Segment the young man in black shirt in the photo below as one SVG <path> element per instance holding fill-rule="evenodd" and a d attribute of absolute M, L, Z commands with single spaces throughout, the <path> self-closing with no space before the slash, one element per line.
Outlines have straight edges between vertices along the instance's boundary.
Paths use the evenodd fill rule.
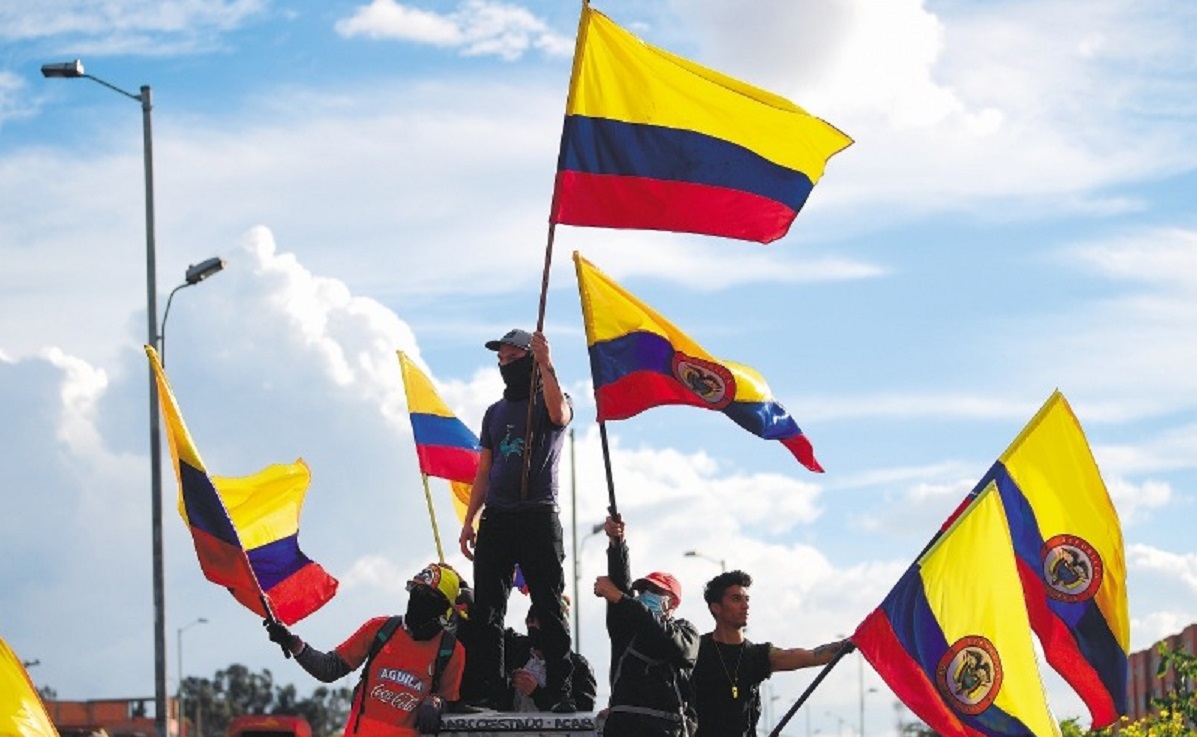
<path fill-rule="evenodd" d="M 697 711 L 698 725 L 695 737 L 750 737 L 755 734 L 761 711 L 759 685 L 775 671 L 789 671 L 828 663 L 843 648 L 853 646 L 846 640 L 828 643 L 810 650 L 800 648 L 782 649 L 767 643 L 751 643 L 744 636 L 749 610 L 749 589 L 753 579 L 742 570 L 721 573 L 706 584 L 703 596 L 715 621 L 715 630 L 701 636 L 697 662 L 693 672 L 694 702 Z"/>

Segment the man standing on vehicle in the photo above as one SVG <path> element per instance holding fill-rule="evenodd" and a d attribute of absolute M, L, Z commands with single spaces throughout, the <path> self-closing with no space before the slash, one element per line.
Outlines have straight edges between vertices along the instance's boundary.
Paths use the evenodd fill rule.
<path fill-rule="evenodd" d="M 577 710 L 571 695 L 571 639 L 561 604 L 565 586 L 563 534 L 557 506 L 558 468 L 566 427 L 572 418 L 572 404 L 558 382 L 546 336 L 514 328 L 498 339 L 487 342 L 484 347 L 496 352 L 505 387 L 503 397 L 486 410 L 479 435 L 481 454 L 459 541 L 462 553 L 474 563 L 474 599 L 472 611 L 474 636 L 467 662 L 467 701 L 476 706 L 500 709 L 506 689 L 504 662 L 505 615 L 515 566 L 519 566 L 539 616 L 546 673 L 546 692 L 551 694 L 552 712 L 571 713 Z M 481 515 L 476 534 L 473 523 L 480 511 Z"/>
<path fill-rule="evenodd" d="M 847 640 L 824 644 L 812 650 L 776 648 L 770 643 L 754 644 L 744 637 L 749 611 L 749 588 L 752 584 L 751 575 L 739 570 L 722 573 L 709 581 L 704 588 L 704 598 L 716 625 L 713 632 L 702 635 L 693 680 L 698 726 L 696 737 L 750 737 L 756 734 L 756 726 L 761 713 L 760 684 L 775 671 L 789 671 L 828 663 L 842 648 L 850 652 L 854 646 Z"/>

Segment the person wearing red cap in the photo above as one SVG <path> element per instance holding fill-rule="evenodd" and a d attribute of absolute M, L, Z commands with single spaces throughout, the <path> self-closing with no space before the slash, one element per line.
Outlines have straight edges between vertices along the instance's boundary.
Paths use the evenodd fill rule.
<path fill-rule="evenodd" d="M 620 518 L 609 516 L 603 526 L 608 536 L 608 574 L 595 581 L 594 593 L 607 601 L 606 623 L 611 642 L 610 698 L 602 733 L 622 737 L 674 737 L 690 734 L 694 715 L 691 699 L 690 676 L 698 654 L 699 636 L 696 626 L 673 615 L 682 598 L 682 586 L 672 574 L 656 571 L 632 581 L 627 547 L 624 537 L 624 524 Z"/>
<path fill-rule="evenodd" d="M 748 588 L 752 585 L 752 577 L 739 569 L 719 574 L 708 582 L 704 589 L 704 598 L 715 621 L 715 630 L 702 636 L 693 676 L 694 698 L 698 721 L 696 737 L 747 737 L 756 735 L 756 726 L 761 713 L 760 684 L 774 673 L 827 664 L 841 649 L 853 647 L 851 641 L 845 640 L 824 644 L 810 650 L 799 648 L 781 649 L 769 643 L 751 643 L 744 636 L 749 610 Z"/>

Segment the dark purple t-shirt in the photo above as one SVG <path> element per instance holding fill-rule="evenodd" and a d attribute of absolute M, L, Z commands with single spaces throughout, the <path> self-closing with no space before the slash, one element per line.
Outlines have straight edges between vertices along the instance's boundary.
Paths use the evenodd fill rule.
<path fill-rule="evenodd" d="M 526 499 L 521 500 L 521 479 L 523 470 L 528 410 L 528 400 L 500 400 L 489 407 L 484 415 L 480 436 L 480 446 L 491 451 L 492 463 L 488 479 L 489 483 L 485 505 L 492 509 L 516 509 L 555 504 L 558 490 L 558 464 L 565 436 L 565 427 L 554 424 L 550 418 L 542 396 L 538 394 L 533 411 L 533 427 L 532 448 L 529 467 Z M 572 415 L 572 401 L 567 394 L 565 398 L 570 405 Z"/>

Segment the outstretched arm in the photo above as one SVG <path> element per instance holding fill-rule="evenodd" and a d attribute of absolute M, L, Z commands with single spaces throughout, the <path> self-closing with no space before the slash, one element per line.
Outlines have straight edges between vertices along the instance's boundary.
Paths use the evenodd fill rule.
<path fill-rule="evenodd" d="M 808 667 L 824 665 L 831 661 L 842 649 L 847 648 L 851 651 L 852 643 L 847 639 L 824 644 L 812 649 L 794 648 L 788 649 L 774 648 L 769 655 L 771 670 L 775 672 L 782 671 L 790 671 Z"/>

